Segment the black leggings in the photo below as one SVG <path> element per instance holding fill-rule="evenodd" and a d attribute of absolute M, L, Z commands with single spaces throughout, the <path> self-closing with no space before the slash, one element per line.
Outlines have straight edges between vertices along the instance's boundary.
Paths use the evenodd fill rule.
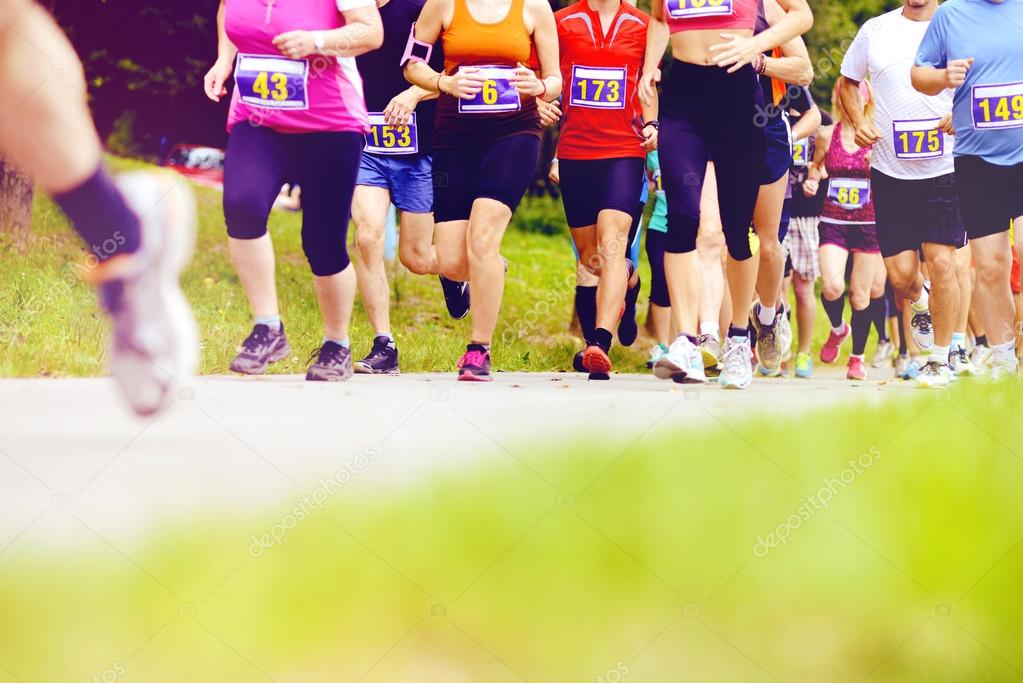
<path fill-rule="evenodd" d="M 646 235 L 646 251 L 650 266 L 651 272 L 650 301 L 657 306 L 668 308 L 671 304 L 666 279 L 664 264 L 664 259 L 667 237 L 666 233 L 647 228 Z"/>
<path fill-rule="evenodd" d="M 340 272 L 350 265 L 346 242 L 353 194 L 364 141 L 362 134 L 351 132 L 333 132 L 294 134 L 283 134 L 268 128 L 239 122 L 229 135 L 225 165 L 224 190 L 224 212 L 229 236 L 238 239 L 257 239 L 266 234 L 269 214 L 283 184 L 293 180 L 302 189 L 302 239 L 303 249 L 314 276 L 329 276 Z"/>
<path fill-rule="evenodd" d="M 748 234 L 760 185 L 760 172 L 766 152 L 764 130 L 755 124 L 757 112 L 763 110 L 763 96 L 753 69 L 747 65 L 732 75 L 717 66 L 699 66 L 675 60 L 662 96 L 663 108 L 660 136 L 662 179 L 668 207 L 666 252 L 671 253 L 687 253 L 695 250 L 700 218 L 700 201 L 708 157 L 714 161 L 720 211 L 728 252 L 736 261 L 751 258 Z"/>

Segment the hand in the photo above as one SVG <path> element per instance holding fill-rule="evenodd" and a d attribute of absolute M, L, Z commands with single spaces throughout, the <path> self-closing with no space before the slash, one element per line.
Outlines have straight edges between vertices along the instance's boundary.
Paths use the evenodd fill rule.
<path fill-rule="evenodd" d="M 548 178 L 555 184 L 560 184 L 559 164 L 557 158 L 551 164 L 549 173 Z"/>
<path fill-rule="evenodd" d="M 865 120 L 861 123 L 861 127 L 856 130 L 855 139 L 855 143 L 862 148 L 869 148 L 874 146 L 881 138 L 881 134 L 874 123 L 870 121 Z"/>
<path fill-rule="evenodd" d="M 206 96 L 214 102 L 219 102 L 221 97 L 225 96 L 227 92 L 225 85 L 226 81 L 230 78 L 233 70 L 233 64 L 231 61 L 218 59 L 204 77 L 204 88 Z"/>
<path fill-rule="evenodd" d="M 820 181 L 818 178 L 808 177 L 803 184 L 803 191 L 805 196 L 809 198 L 816 196 L 819 190 Z"/>
<path fill-rule="evenodd" d="M 645 71 L 641 74 L 638 82 L 639 88 L 638 90 L 641 101 L 648 106 L 652 104 L 657 95 L 657 84 L 661 79 L 661 70 L 658 68 L 649 74 Z"/>
<path fill-rule="evenodd" d="M 557 102 L 546 102 L 537 97 L 537 105 L 542 125 L 548 127 L 555 125 L 560 119 L 562 115 L 562 110 Z"/>
<path fill-rule="evenodd" d="M 438 86 L 441 91 L 460 99 L 472 99 L 480 92 L 485 81 L 479 74 L 479 69 L 474 67 L 465 67 L 460 69 L 453 75 L 444 74 L 438 81 Z"/>
<path fill-rule="evenodd" d="M 724 42 L 711 46 L 710 51 L 719 53 L 714 56 L 713 61 L 722 68 L 728 67 L 728 73 L 734 73 L 746 65 L 751 63 L 756 56 L 762 52 L 759 48 L 754 38 L 732 33 L 721 33 Z"/>
<path fill-rule="evenodd" d="M 974 62 L 974 58 L 967 58 L 965 59 L 958 59 L 949 61 L 945 70 L 946 84 L 948 88 L 957 88 L 964 85 L 967 73 Z"/>
<path fill-rule="evenodd" d="M 395 96 L 389 103 L 382 113 L 386 124 L 392 126 L 406 126 L 410 121 L 413 113 L 418 103 L 418 98 L 410 90 L 406 90 Z"/>
<path fill-rule="evenodd" d="M 542 80 L 538 78 L 533 70 L 519 62 L 510 81 L 516 88 L 521 95 L 538 97 L 545 93 L 546 88 Z"/>
<path fill-rule="evenodd" d="M 954 126 L 952 113 L 946 113 L 939 122 L 937 129 L 950 136 L 954 136 L 956 132 Z"/>
<path fill-rule="evenodd" d="M 657 149 L 659 134 L 658 128 L 652 125 L 646 125 L 641 130 L 641 134 L 644 139 L 640 146 L 648 152 Z"/>
<path fill-rule="evenodd" d="M 303 59 L 309 56 L 313 55 L 317 52 L 312 32 L 299 30 L 295 30 L 278 35 L 273 40 L 273 45 L 280 50 L 281 54 L 289 58 L 296 59 Z"/>

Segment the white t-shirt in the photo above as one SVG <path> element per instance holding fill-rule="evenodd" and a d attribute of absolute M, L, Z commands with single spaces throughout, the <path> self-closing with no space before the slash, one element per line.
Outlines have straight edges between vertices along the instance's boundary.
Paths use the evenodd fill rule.
<path fill-rule="evenodd" d="M 843 59 L 841 74 L 859 82 L 869 77 L 874 92 L 876 109 L 876 125 L 882 136 L 872 152 L 872 167 L 889 176 L 906 180 L 933 178 L 954 172 L 953 139 L 935 130 L 937 119 L 952 111 L 954 90 L 948 89 L 933 97 L 924 95 L 912 88 L 911 71 L 916 55 L 930 22 L 906 19 L 900 8 L 869 20 L 863 25 Z"/>

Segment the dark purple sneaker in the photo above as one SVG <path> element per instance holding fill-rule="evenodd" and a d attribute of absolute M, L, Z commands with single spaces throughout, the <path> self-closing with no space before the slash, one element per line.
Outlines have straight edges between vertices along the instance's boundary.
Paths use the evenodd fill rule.
<path fill-rule="evenodd" d="M 269 364 L 287 358 L 291 352 L 282 323 L 279 331 L 273 331 L 267 324 L 257 324 L 243 343 L 240 351 L 230 364 L 230 370 L 237 373 L 252 375 L 257 375 L 265 373 Z"/>
<path fill-rule="evenodd" d="M 398 350 L 393 340 L 386 336 L 376 336 L 371 351 L 364 359 L 354 362 L 354 372 L 361 374 L 400 374 Z"/>
<path fill-rule="evenodd" d="M 458 381 L 488 382 L 493 380 L 490 373 L 490 356 L 488 351 L 484 351 L 473 349 L 469 349 L 458 362 L 459 374 Z"/>
<path fill-rule="evenodd" d="M 451 280 L 441 275 L 439 277 L 448 311 L 451 318 L 457 320 L 463 319 L 468 314 L 470 307 L 470 302 L 469 283 Z"/>
<path fill-rule="evenodd" d="M 309 367 L 306 376 L 306 381 L 323 381 L 328 382 L 345 381 L 353 375 L 353 365 L 349 349 L 334 342 L 327 341 L 310 357 L 317 360 Z"/>

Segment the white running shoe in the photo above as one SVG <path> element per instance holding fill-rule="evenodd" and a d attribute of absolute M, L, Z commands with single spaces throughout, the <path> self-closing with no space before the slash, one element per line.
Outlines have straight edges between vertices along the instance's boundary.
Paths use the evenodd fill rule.
<path fill-rule="evenodd" d="M 950 353 L 950 365 L 956 378 L 974 377 L 978 375 L 978 370 L 973 364 L 970 357 L 963 348 L 957 348 Z"/>
<path fill-rule="evenodd" d="M 881 368 L 887 365 L 891 365 L 893 357 L 895 354 L 895 348 L 893 344 L 889 339 L 879 342 L 874 356 L 871 363 L 872 368 Z"/>
<path fill-rule="evenodd" d="M 654 363 L 653 372 L 660 379 L 670 379 L 677 383 L 705 383 L 706 379 L 702 354 L 699 348 L 695 345 L 684 335 L 680 335 L 670 346 L 666 352 Z"/>
<path fill-rule="evenodd" d="M 751 384 L 753 375 L 752 364 L 752 350 L 749 338 L 738 339 L 728 338 L 726 345 L 726 350 L 722 358 L 722 369 L 719 379 L 721 386 L 726 389 L 745 389 Z"/>
<path fill-rule="evenodd" d="M 782 352 L 781 363 L 786 363 L 791 360 L 793 355 L 792 351 L 793 335 L 790 319 L 783 308 L 779 313 L 776 323 L 778 337 Z"/>
<path fill-rule="evenodd" d="M 953 377 L 952 369 L 946 364 L 939 363 L 934 361 L 928 361 L 920 370 L 916 378 L 917 385 L 924 388 L 947 388 L 952 381 Z"/>
<path fill-rule="evenodd" d="M 1007 379 L 1019 377 L 1018 361 L 1014 354 L 992 354 L 991 358 L 988 365 L 989 369 L 987 375 L 988 379 L 992 381 L 1002 381 Z"/>
<path fill-rule="evenodd" d="M 932 318 L 929 309 L 922 311 L 918 311 L 912 309 L 913 315 L 911 319 L 912 337 L 914 342 L 922 352 L 929 352 L 933 346 L 934 340 Z"/>
<path fill-rule="evenodd" d="M 970 354 L 970 360 L 975 369 L 978 374 L 983 374 L 987 369 L 992 353 L 990 347 L 986 346 L 974 346 Z"/>
<path fill-rule="evenodd" d="M 129 206 L 140 219 L 141 240 L 139 251 L 106 269 L 112 274 L 96 273 L 101 301 L 112 318 L 110 370 L 132 409 L 141 416 L 154 415 L 172 402 L 174 387 L 186 383 L 196 371 L 198 360 L 198 331 L 189 306 L 179 286 L 179 276 L 191 258 L 195 243 L 196 215 L 194 198 L 185 185 L 167 174 L 133 173 L 118 178 L 117 183 Z"/>

